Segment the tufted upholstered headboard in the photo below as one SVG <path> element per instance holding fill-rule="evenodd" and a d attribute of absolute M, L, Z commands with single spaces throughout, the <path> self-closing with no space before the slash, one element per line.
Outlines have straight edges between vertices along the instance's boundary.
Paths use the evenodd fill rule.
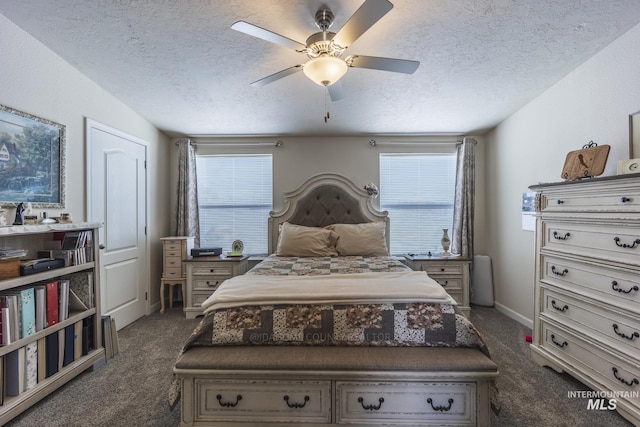
<path fill-rule="evenodd" d="M 313 176 L 305 181 L 296 189 L 284 194 L 284 208 L 278 212 L 271 211 L 269 221 L 269 253 L 274 253 L 277 247 L 279 228 L 280 224 L 287 222 L 299 225 L 321 227 L 332 224 L 343 223 L 360 223 L 378 221 L 383 221 L 386 225 L 386 233 L 387 247 L 389 247 L 389 220 L 387 211 L 378 211 L 372 206 L 371 199 L 365 190 L 357 186 L 347 178 L 341 175 L 332 173 L 326 173 Z"/>

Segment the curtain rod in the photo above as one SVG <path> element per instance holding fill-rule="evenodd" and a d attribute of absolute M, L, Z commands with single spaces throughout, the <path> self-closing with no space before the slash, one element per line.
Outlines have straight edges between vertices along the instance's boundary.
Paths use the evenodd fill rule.
<path fill-rule="evenodd" d="M 206 141 L 202 141 L 198 142 L 190 140 L 190 144 L 194 146 L 203 145 L 224 147 L 261 146 L 273 146 L 278 148 L 283 146 L 283 140 L 278 140 L 274 142 L 259 142 L 255 141 L 247 142 L 226 142 Z M 178 145 L 177 141 L 175 145 Z"/>
<path fill-rule="evenodd" d="M 463 140 L 449 141 L 389 141 L 377 141 L 374 139 L 369 140 L 369 145 L 373 147 L 380 145 L 449 145 L 453 144 L 457 145 L 462 144 Z"/>

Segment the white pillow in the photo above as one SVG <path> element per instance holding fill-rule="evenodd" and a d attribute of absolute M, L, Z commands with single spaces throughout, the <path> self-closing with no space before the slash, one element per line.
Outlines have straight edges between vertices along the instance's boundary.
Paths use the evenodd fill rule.
<path fill-rule="evenodd" d="M 381 221 L 376 222 L 353 224 L 335 224 L 329 227 L 339 235 L 336 247 L 338 254 L 342 256 L 356 255 L 367 256 L 388 256 L 389 254 L 385 237 L 385 223 Z"/>
<path fill-rule="evenodd" d="M 296 256 L 300 257 L 323 256 L 337 256 L 336 243 L 339 235 L 331 230 L 317 227 L 310 227 L 291 224 L 286 222 L 282 225 L 276 251 L 276 255 L 281 256 Z"/>

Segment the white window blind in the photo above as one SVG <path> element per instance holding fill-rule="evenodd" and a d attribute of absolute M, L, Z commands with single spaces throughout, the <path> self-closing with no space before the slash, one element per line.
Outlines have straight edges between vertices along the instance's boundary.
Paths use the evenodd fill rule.
<path fill-rule="evenodd" d="M 233 240 L 243 240 L 245 254 L 263 254 L 268 252 L 268 233 L 267 228 L 269 213 L 272 209 L 272 155 L 213 155 L 197 156 L 196 161 L 198 185 L 198 196 L 200 223 L 200 247 L 222 247 L 224 252 L 230 251 Z"/>
<path fill-rule="evenodd" d="M 437 253 L 443 251 L 440 242 L 443 233 L 442 229 L 447 228 L 451 237 L 455 191 L 456 154 L 380 154 L 380 209 L 389 211 L 390 225 L 390 253 L 397 254 L 410 252 L 417 253 Z"/>

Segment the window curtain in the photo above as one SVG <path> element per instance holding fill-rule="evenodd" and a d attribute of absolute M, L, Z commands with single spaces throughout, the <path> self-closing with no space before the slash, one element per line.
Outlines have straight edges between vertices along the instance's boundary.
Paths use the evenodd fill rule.
<path fill-rule="evenodd" d="M 177 192 L 176 236 L 191 236 L 195 237 L 195 246 L 199 247 L 200 242 L 199 219 L 197 189 L 196 160 L 195 148 L 189 139 L 181 139 L 176 142 L 179 151 L 178 166 L 179 170 Z"/>
<path fill-rule="evenodd" d="M 457 159 L 455 192 L 454 211 L 451 252 L 473 260 L 474 251 L 473 239 L 475 178 L 475 146 L 477 141 L 473 138 L 464 138 L 462 143 L 457 147 Z"/>

